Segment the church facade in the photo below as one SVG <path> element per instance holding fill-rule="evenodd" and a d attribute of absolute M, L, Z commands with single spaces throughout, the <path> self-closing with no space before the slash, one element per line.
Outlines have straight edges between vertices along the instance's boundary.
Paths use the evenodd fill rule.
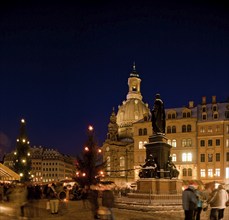
<path fill-rule="evenodd" d="M 206 103 L 206 97 L 202 97 L 202 103 L 195 106 L 192 100 L 187 106 L 165 109 L 166 117 L 166 127 L 165 131 L 168 144 L 172 145 L 171 152 L 172 159 L 176 166 L 180 174 L 178 179 L 189 180 L 196 179 L 204 182 L 217 181 L 223 183 L 229 184 L 229 104 L 228 100 L 224 102 L 216 102 L 216 97 L 212 95 L 212 102 Z M 144 145 L 149 143 L 149 138 L 153 133 L 151 118 L 152 118 L 151 111 L 147 103 L 143 102 L 143 97 L 141 93 L 141 79 L 134 65 L 131 73 L 128 79 L 128 92 L 125 100 L 118 108 L 117 114 L 113 108 L 109 121 L 107 137 L 102 146 L 103 154 L 103 158 L 107 163 L 105 180 L 114 181 L 118 186 L 125 187 L 139 179 L 139 171 L 146 158 L 146 151 Z"/>

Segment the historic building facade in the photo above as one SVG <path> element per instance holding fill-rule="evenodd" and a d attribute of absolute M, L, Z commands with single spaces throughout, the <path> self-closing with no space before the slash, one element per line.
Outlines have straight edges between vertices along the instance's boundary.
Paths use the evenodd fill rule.
<path fill-rule="evenodd" d="M 30 148 L 31 165 L 31 169 L 32 181 L 36 183 L 42 183 L 53 182 L 62 180 L 66 179 L 70 179 L 75 176 L 76 171 L 75 160 L 74 158 L 64 154 L 62 154 L 56 150 L 43 147 L 40 146 L 38 147 L 35 146 Z M 7 154 L 4 159 L 4 165 L 10 168 L 13 168 L 14 152 L 10 152 L 12 153 Z"/>
<path fill-rule="evenodd" d="M 202 97 L 202 103 L 195 105 L 193 101 L 190 101 L 187 106 L 165 109 L 166 115 L 166 137 L 171 147 L 171 155 L 177 168 L 180 173 L 179 178 L 185 180 L 197 179 L 206 182 L 217 181 L 229 184 L 229 104 L 228 100 L 224 102 L 217 102 L 214 95 L 210 103 L 206 103 L 206 97 Z M 143 102 L 140 88 L 141 78 L 133 65 L 133 69 L 128 79 L 128 85 L 129 89 L 126 100 L 119 106 L 117 115 L 113 109 L 108 126 L 107 138 L 102 146 L 104 159 L 107 163 L 106 179 L 114 181 L 121 186 L 126 186 L 139 179 L 138 174 L 140 167 L 145 161 L 146 154 L 144 144 L 149 143 L 149 138 L 152 134 L 151 112 L 147 104 Z"/>

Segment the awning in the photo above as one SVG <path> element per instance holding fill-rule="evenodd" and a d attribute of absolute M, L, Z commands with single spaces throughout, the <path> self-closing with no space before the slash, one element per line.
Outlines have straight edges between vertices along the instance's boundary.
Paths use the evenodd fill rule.
<path fill-rule="evenodd" d="M 192 184 L 196 185 L 200 186 L 198 185 L 203 186 L 204 186 L 203 182 L 200 180 L 183 180 L 183 181 L 182 185 L 185 186 L 192 185 Z"/>
<path fill-rule="evenodd" d="M 6 166 L 0 163 L 0 180 L 3 181 L 16 180 L 20 180 L 20 176 L 12 170 Z"/>

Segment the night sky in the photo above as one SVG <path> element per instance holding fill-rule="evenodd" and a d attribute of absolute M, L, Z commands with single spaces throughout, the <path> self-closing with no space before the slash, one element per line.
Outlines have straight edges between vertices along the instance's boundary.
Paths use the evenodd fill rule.
<path fill-rule="evenodd" d="M 14 148 L 19 130 L 20 119 L 24 118 L 27 123 L 27 133 L 32 145 L 49 147 L 74 156 L 80 152 L 87 138 L 86 131 L 89 124 L 94 125 L 95 133 L 99 146 L 105 141 L 110 115 L 114 106 L 116 111 L 128 93 L 127 81 L 134 62 L 142 80 L 141 89 L 143 99 L 152 109 L 155 94 L 160 93 L 166 108 L 186 106 L 191 99 L 196 104 L 200 103 L 202 96 L 206 96 L 209 103 L 212 95 L 217 95 L 217 101 L 225 101 L 229 95 L 229 7 L 221 1 L 137 1 L 133 0 L 113 1 L 60 1 L 21 1 L 1 1 L 0 6 L 0 144 L 2 152 L 8 152 Z"/>

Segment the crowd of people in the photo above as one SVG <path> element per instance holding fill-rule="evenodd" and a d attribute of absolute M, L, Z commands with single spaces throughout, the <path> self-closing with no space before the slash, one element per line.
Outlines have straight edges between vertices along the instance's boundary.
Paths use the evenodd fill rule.
<path fill-rule="evenodd" d="M 210 213 L 209 220 L 223 220 L 224 216 L 224 211 L 227 206 L 227 202 L 229 201 L 229 193 L 224 189 L 223 185 L 219 184 L 217 188 L 207 189 L 200 187 L 202 186 L 195 187 L 197 186 L 193 183 L 192 183 L 183 191 L 182 196 L 182 203 L 184 211 L 185 219 L 186 220 L 200 220 L 201 218 L 201 212 L 203 211 L 207 211 L 208 208 L 210 208 Z"/>

